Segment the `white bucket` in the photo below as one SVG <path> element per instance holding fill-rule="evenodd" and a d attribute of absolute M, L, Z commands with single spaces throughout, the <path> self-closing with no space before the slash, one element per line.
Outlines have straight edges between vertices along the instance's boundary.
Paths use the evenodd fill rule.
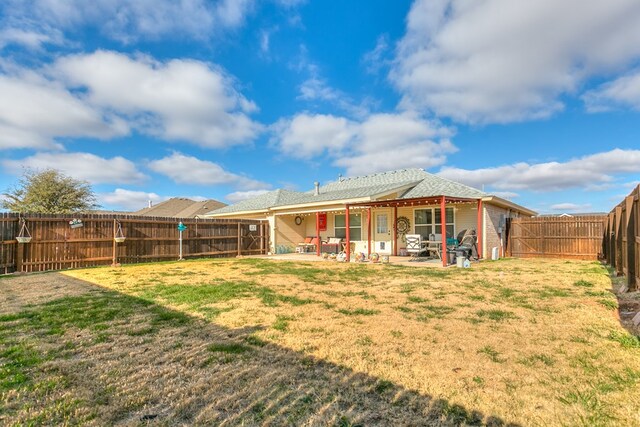
<path fill-rule="evenodd" d="M 496 260 L 499 259 L 499 248 L 497 247 L 493 247 L 491 251 L 491 258 L 492 260 Z"/>

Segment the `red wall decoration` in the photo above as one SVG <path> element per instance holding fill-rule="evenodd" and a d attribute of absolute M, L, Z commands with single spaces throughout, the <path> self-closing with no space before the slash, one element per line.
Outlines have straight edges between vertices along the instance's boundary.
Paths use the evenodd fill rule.
<path fill-rule="evenodd" d="M 322 231 L 326 231 L 327 229 L 327 213 L 319 213 L 319 230 Z"/>

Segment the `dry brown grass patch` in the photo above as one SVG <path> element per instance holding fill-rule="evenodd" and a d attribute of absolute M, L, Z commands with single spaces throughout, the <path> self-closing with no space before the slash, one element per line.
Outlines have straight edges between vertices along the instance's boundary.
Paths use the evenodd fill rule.
<path fill-rule="evenodd" d="M 315 263 L 307 265 L 265 260 L 203 260 L 199 261 L 71 271 L 65 274 L 86 282 L 68 279 L 70 289 L 87 289 L 87 281 L 117 301 L 142 307 L 121 319 L 104 320 L 105 329 L 67 329 L 64 336 L 87 366 L 78 371 L 92 370 L 91 380 L 104 392 L 79 393 L 81 409 L 97 395 L 109 402 L 92 414 L 91 422 L 134 422 L 142 414 L 155 414 L 160 422 L 214 422 L 232 424 L 349 424 L 418 424 L 426 419 L 439 423 L 507 422 L 538 425 L 576 424 L 593 425 L 606 424 L 633 425 L 640 422 L 633 402 L 640 397 L 640 349 L 620 324 L 611 305 L 616 302 L 606 270 L 593 263 L 544 260 L 511 260 L 481 263 L 465 270 Z M 49 341 L 38 338 L 33 345 L 44 345 Z M 72 377 L 72 384 L 83 383 L 82 378 Z M 166 396 L 153 390 L 170 390 Z"/>

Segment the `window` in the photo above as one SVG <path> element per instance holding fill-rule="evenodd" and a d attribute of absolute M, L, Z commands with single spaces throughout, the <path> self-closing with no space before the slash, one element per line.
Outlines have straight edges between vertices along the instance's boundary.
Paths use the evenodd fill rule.
<path fill-rule="evenodd" d="M 361 214 L 350 214 L 349 221 L 350 219 L 350 241 L 361 241 Z M 334 227 L 335 231 L 335 237 L 338 237 L 344 239 L 346 238 L 346 228 L 345 215 L 334 215 L 335 223 Z"/>
<path fill-rule="evenodd" d="M 454 209 L 451 207 L 446 207 L 445 211 L 446 231 L 447 237 L 454 237 Z M 435 210 L 435 234 L 441 234 L 441 210 L 437 207 Z"/>
<path fill-rule="evenodd" d="M 414 232 L 421 235 L 423 239 L 428 239 L 430 234 L 441 234 L 441 212 L 440 208 L 427 208 L 425 209 L 416 209 L 414 212 Z M 454 237 L 455 230 L 454 215 L 454 211 L 453 207 L 447 207 L 445 210 L 446 232 L 448 237 Z"/>
<path fill-rule="evenodd" d="M 429 235 L 429 234 L 433 233 L 433 213 L 432 209 L 416 209 L 414 212 L 415 233 L 421 235 L 423 239 L 427 240 Z"/>
<path fill-rule="evenodd" d="M 388 215 L 386 214 L 377 214 L 376 217 L 376 232 L 379 234 L 384 234 L 388 233 L 389 229 L 388 228 Z"/>

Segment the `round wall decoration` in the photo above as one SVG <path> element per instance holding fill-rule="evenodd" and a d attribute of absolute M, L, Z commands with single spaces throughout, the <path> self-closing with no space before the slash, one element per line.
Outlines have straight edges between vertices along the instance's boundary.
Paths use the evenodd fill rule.
<path fill-rule="evenodd" d="M 301 225 L 302 221 L 303 220 L 301 216 L 296 216 L 295 219 L 295 224 L 297 225 Z"/>
<path fill-rule="evenodd" d="M 403 216 L 397 218 L 396 226 L 396 230 L 398 235 L 403 235 L 409 232 L 410 230 L 410 222 L 408 218 Z"/>

